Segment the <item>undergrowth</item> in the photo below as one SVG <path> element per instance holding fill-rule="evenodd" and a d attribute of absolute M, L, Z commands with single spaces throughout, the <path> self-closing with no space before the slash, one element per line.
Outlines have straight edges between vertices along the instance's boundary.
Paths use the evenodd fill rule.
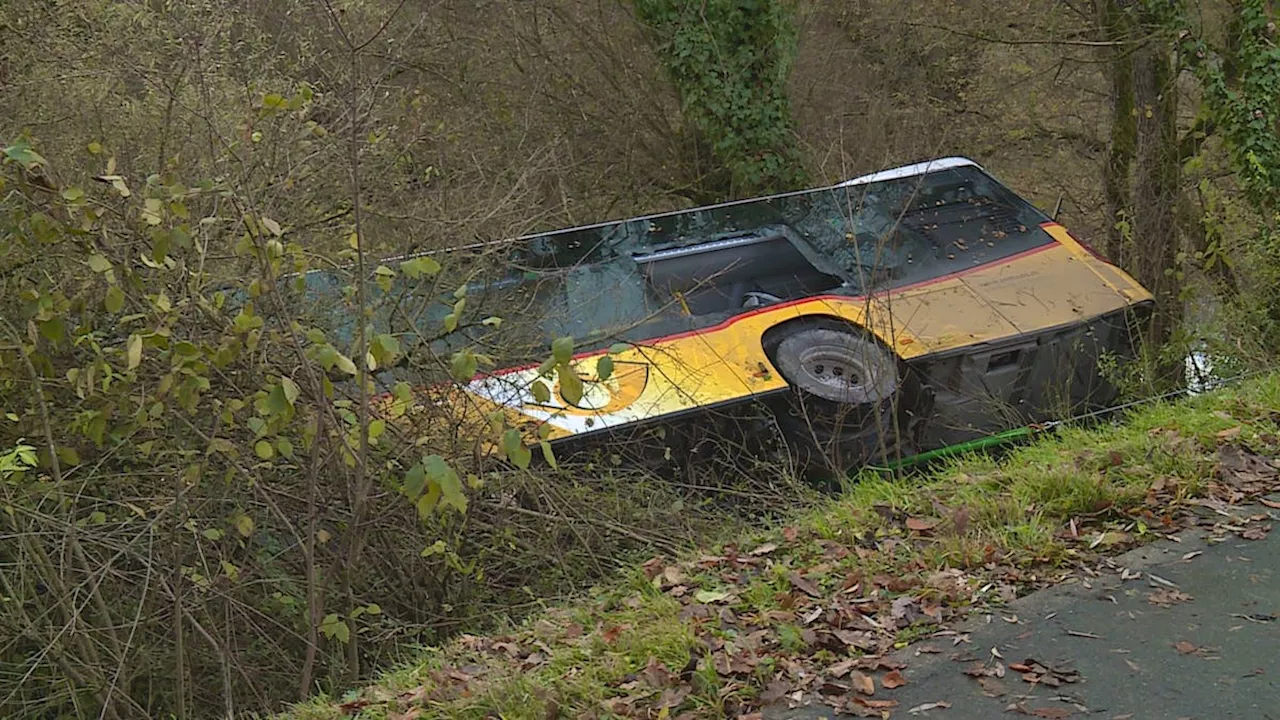
<path fill-rule="evenodd" d="M 842 594 L 857 593 L 882 607 L 881 620 L 889 616 L 886 603 L 910 589 L 927 614 L 957 618 L 970 607 L 998 605 L 1045 582 L 1060 579 L 1098 552 L 1128 547 L 1172 529 L 1171 513 L 1184 501 L 1202 494 L 1214 480 L 1216 448 L 1225 443 L 1274 454 L 1280 405 L 1280 375 L 1270 375 L 1207 395 L 1140 408 L 1113 425 L 1067 428 L 997 459 L 979 455 L 958 458 L 924 472 L 896 478 L 867 473 L 850 480 L 838 496 L 778 523 L 673 561 L 658 558 L 624 571 L 616 581 L 488 638 L 463 637 L 445 647 L 425 649 L 418 661 L 386 674 L 374 685 L 341 698 L 318 698 L 294 708 L 286 717 L 295 720 L 326 720 L 351 715 L 372 719 L 588 716 L 626 715 L 641 679 L 667 667 L 682 675 L 685 691 L 657 701 L 697 717 L 713 717 L 759 705 L 778 663 L 801 661 L 829 663 L 843 654 L 817 645 L 798 612 L 811 597 L 837 603 Z M 718 671 L 717 644 L 744 642 L 746 631 L 711 629 L 702 607 L 720 615 L 721 627 L 764 627 L 771 653 L 735 680 Z M 879 647 L 864 650 L 870 658 L 928 634 L 929 625 L 898 623 Z M 849 658 L 864 654 L 849 647 Z"/>

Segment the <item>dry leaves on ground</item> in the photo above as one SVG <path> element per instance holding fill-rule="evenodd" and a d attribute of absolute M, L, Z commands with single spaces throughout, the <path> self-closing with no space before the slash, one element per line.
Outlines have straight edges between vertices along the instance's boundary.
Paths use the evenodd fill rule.
<path fill-rule="evenodd" d="M 894 689 L 906 685 L 908 681 L 900 671 L 896 670 L 892 670 L 884 675 L 880 681 L 885 689 Z"/>
<path fill-rule="evenodd" d="M 1210 652 L 1209 648 L 1198 646 L 1190 642 L 1181 640 L 1174 643 L 1174 647 L 1180 655 L 1193 655 L 1201 657 L 1205 656 Z"/>
<path fill-rule="evenodd" d="M 1167 608 L 1180 603 L 1192 601 L 1194 597 L 1179 590 L 1168 588 L 1160 588 L 1146 595 L 1149 603 L 1160 607 Z"/>
<path fill-rule="evenodd" d="M 1079 671 L 1053 667 L 1029 658 L 1020 663 L 1010 663 L 1009 670 L 1019 673 L 1024 681 L 1033 684 L 1041 684 L 1051 687 L 1058 687 L 1065 683 L 1077 683 L 1081 678 Z"/>
<path fill-rule="evenodd" d="M 944 701 L 939 701 L 935 702 L 925 703 L 913 707 L 908 710 L 908 713 L 915 715 L 926 713 L 933 710 L 943 710 L 951 707 L 951 703 Z"/>

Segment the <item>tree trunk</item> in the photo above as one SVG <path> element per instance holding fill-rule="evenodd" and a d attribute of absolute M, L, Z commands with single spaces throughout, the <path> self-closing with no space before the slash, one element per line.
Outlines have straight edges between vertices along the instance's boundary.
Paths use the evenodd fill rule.
<path fill-rule="evenodd" d="M 1111 124 L 1107 160 L 1103 170 L 1103 187 L 1106 204 L 1107 230 L 1102 250 L 1105 255 L 1125 267 L 1131 251 L 1125 239 L 1132 234 L 1124 231 L 1123 224 L 1131 221 L 1132 209 L 1130 190 L 1130 176 L 1136 141 L 1136 115 L 1134 108 L 1133 68 L 1126 46 L 1120 44 L 1134 39 L 1134 25 L 1131 18 L 1119 4 L 1120 0 L 1101 0 L 1097 3 L 1103 40 L 1115 44 L 1104 48 L 1110 84 L 1111 104 Z"/>
<path fill-rule="evenodd" d="M 1180 188 L 1180 166 L 1178 158 L 1177 92 L 1171 43 L 1161 34 L 1157 34 L 1131 54 L 1134 105 L 1136 112 L 1135 168 L 1133 190 L 1133 234 L 1136 276 L 1156 297 L 1157 306 L 1148 337 L 1154 348 L 1163 345 L 1170 337 L 1182 315 L 1176 263 L 1178 254 L 1177 211 Z M 1146 13 L 1139 4 L 1136 14 L 1145 21 Z M 1142 27 L 1150 27 L 1150 23 L 1142 22 Z"/>

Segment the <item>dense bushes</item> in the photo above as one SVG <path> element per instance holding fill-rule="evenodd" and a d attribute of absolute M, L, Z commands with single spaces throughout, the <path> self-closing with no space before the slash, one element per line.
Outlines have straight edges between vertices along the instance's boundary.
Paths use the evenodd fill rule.
<path fill-rule="evenodd" d="M 621 554 L 679 543 L 796 495 L 783 471 L 727 457 L 724 468 L 658 481 L 611 458 L 577 471 L 494 472 L 474 461 L 474 433 L 419 435 L 368 411 L 357 375 L 407 358 L 419 380 L 472 371 L 484 358 L 442 356 L 378 323 L 358 322 L 380 302 L 379 282 L 420 286 L 419 297 L 450 296 L 484 256 L 459 256 L 441 268 L 377 258 L 793 186 L 809 175 L 828 181 L 937 153 L 969 152 L 1042 201 L 1066 189 L 1097 186 L 1094 125 L 1058 109 L 1047 128 L 1020 113 L 1043 97 L 1087 103 L 1105 83 L 1095 67 L 1039 45 L 1025 68 L 1010 47 L 931 27 L 936 3 L 710 3 L 708 31 L 686 2 L 615 4 L 563 0 L 507 7 L 449 0 L 424 13 L 388 0 L 321 3 L 199 0 L 174 4 L 13 0 L 0 6 L 0 152 L 0 710 L 3 717 L 217 715 L 269 708 L 397 659 L 397 648 L 492 624 L 611 572 Z M 1219 125 L 1184 169 L 1193 222 L 1206 236 L 1187 259 L 1234 263 L 1237 293 L 1221 292 L 1231 312 L 1260 328 L 1274 307 L 1275 252 L 1251 230 L 1275 225 L 1263 171 L 1235 180 L 1240 163 L 1268 156 L 1271 126 L 1240 115 L 1251 107 L 1271 119 L 1266 75 L 1231 75 L 1206 100 Z M 1210 84 L 1217 68 L 1273 68 L 1274 41 L 1264 13 L 1242 26 L 1249 38 L 1225 63 L 1195 69 Z M 300 301 L 287 275 L 315 268 L 330 273 L 328 305 Z M 937 23 L 981 22 L 979 35 L 1000 32 L 1005 18 L 962 11 Z M 1072 227 L 1099 227 L 1103 212 L 1071 196 Z M 1009 93 L 1050 77 L 1056 64 L 1078 84 Z M 391 381 L 390 414 L 403 410 L 411 390 Z M 918 69 L 909 61 L 926 50 L 942 64 Z M 1227 46 L 1197 29 L 1182 40 Z M 791 61 L 809 52 L 805 76 L 796 78 Z M 457 423 L 447 408 L 433 415 L 441 427 Z M 1069 22 L 1055 11 L 1030 21 Z"/>

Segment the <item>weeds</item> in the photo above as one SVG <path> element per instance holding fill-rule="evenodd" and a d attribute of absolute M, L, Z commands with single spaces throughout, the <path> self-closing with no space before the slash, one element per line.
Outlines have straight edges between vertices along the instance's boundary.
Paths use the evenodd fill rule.
<path fill-rule="evenodd" d="M 565 711 L 622 715 L 664 707 L 710 718 L 776 701 L 785 667 L 798 663 L 833 669 L 886 669 L 878 654 L 934 634 L 941 623 L 979 606 L 997 606 L 1027 590 L 1064 576 L 1095 552 L 1130 546 L 1170 526 L 1181 503 L 1208 491 L 1215 484 L 1215 448 L 1230 442 L 1251 450 L 1275 452 L 1280 376 L 1269 376 L 1209 395 L 1142 408 L 1115 425 L 1069 429 L 1012 452 L 999 463 L 986 456 L 963 457 L 931 471 L 898 478 L 866 473 L 849 481 L 839 496 L 815 508 L 797 512 L 775 527 L 744 534 L 675 563 L 656 558 L 568 607 L 554 609 L 497 637 L 460 639 L 339 703 L 322 698 L 294 709 L 294 720 L 327 720 L 358 708 L 367 718 L 430 717 L 546 718 L 550 706 Z M 847 598 L 855 598 L 856 614 L 839 616 Z"/>

